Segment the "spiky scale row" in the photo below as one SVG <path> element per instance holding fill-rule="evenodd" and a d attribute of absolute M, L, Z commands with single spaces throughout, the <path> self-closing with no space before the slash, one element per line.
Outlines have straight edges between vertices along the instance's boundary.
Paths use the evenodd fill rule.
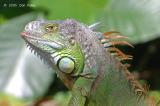
<path fill-rule="evenodd" d="M 131 44 L 126 41 L 124 41 L 124 38 L 129 38 L 121 35 L 120 34 L 120 33 L 116 31 L 112 31 L 110 32 L 106 32 L 103 34 L 104 38 L 100 39 L 101 43 L 103 44 L 106 49 L 107 47 L 107 51 L 108 51 L 112 54 L 110 55 L 115 55 L 120 61 L 127 60 L 133 59 L 132 58 L 132 56 L 131 55 L 127 55 L 117 48 L 114 46 L 119 45 L 127 45 L 131 47 L 133 47 Z"/>
<path fill-rule="evenodd" d="M 32 48 L 28 43 L 26 43 L 26 47 L 32 52 L 30 53 L 34 53 L 34 55 L 35 55 L 45 64 L 49 66 L 47 67 L 51 67 L 47 64 L 46 63 L 44 59 L 41 55 L 37 53 L 37 51 Z"/>
<path fill-rule="evenodd" d="M 130 55 L 127 55 L 117 48 L 114 46 L 119 45 L 127 45 L 134 48 L 131 44 L 124 40 L 125 39 L 127 38 L 128 40 L 128 37 L 122 36 L 119 32 L 115 31 L 110 31 L 112 32 L 106 32 L 102 35 L 105 37 L 100 37 L 99 39 L 104 46 L 107 50 L 108 51 L 112 54 L 110 55 L 113 55 L 121 61 L 128 60 L 132 59 L 134 57 Z M 124 66 L 125 70 L 124 71 L 126 78 L 130 83 L 135 92 L 135 94 L 139 95 L 139 97 L 144 96 L 146 96 L 148 93 L 148 86 L 146 85 L 143 87 L 141 86 L 137 80 L 135 80 L 134 76 L 129 72 L 127 68 L 131 65 L 127 64 L 124 64 L 120 63 Z"/>
<path fill-rule="evenodd" d="M 126 76 L 126 78 L 130 83 L 136 94 L 137 94 L 141 97 L 142 96 L 147 96 L 148 92 L 148 87 L 146 84 L 146 88 L 141 86 L 137 80 L 135 80 L 134 76 L 129 72 L 127 68 L 124 70 L 124 72 Z"/>
<path fill-rule="evenodd" d="M 123 40 L 124 39 L 128 39 L 128 37 L 122 36 L 119 32 L 115 31 L 110 31 L 112 32 L 106 32 L 103 34 L 108 41 L 109 41 L 111 42 L 107 42 L 111 45 L 109 46 L 122 45 L 127 45 L 134 48 L 134 46 L 129 43 L 128 42 Z M 121 41 L 121 39 L 122 39 L 122 40 Z M 118 40 L 118 41 L 117 42 L 117 40 Z"/>
<path fill-rule="evenodd" d="M 133 56 L 124 54 L 122 51 L 115 47 L 110 47 L 109 49 L 109 53 L 110 51 L 113 55 L 114 54 L 119 57 L 120 61 L 127 60 L 129 60 L 133 58 Z"/>

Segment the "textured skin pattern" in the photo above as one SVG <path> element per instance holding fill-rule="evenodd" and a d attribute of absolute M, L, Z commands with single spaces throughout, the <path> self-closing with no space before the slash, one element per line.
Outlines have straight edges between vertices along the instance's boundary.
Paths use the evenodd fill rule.
<path fill-rule="evenodd" d="M 28 24 L 25 28 L 25 30 L 22 36 L 26 41 L 39 55 L 43 54 L 42 58 L 47 61 L 50 65 L 56 72 L 59 77 L 64 83 L 72 92 L 72 97 L 70 101 L 69 106 L 145 106 L 145 102 L 142 95 L 136 94 L 135 93 L 134 89 L 138 86 L 132 87 L 134 80 L 130 80 L 126 78 L 126 67 L 114 56 L 112 56 L 110 52 L 104 46 L 100 40 L 102 33 L 98 32 L 95 32 L 86 25 L 83 24 L 71 19 L 61 21 L 35 21 Z M 72 73 L 67 73 L 63 72 L 56 67 L 59 61 L 64 55 L 68 58 L 72 58 L 76 64 L 75 63 L 75 68 Z M 48 27 L 47 32 L 45 29 L 48 24 L 55 24 Z M 36 44 L 33 38 L 36 39 Z M 33 37 L 27 37 L 31 35 Z M 108 44 L 110 43 L 105 43 Z M 70 59 L 65 59 L 68 60 Z"/>

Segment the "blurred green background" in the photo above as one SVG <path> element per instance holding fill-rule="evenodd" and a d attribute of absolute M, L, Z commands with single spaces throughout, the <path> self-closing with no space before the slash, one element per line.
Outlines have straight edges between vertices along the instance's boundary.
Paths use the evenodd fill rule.
<path fill-rule="evenodd" d="M 122 48 L 125 53 L 132 54 L 135 58 L 131 61 L 128 62 L 132 64 L 131 65 L 130 70 L 140 82 L 150 84 L 150 95 L 155 96 L 156 100 L 160 100 L 160 57 L 159 53 L 160 53 L 160 0 L 28 0 L 1 0 L 0 3 L 0 106 L 22 106 L 30 104 L 34 106 L 65 106 L 68 101 L 70 94 L 59 79 L 56 76 L 52 70 L 37 57 L 33 55 L 25 45 L 24 41 L 21 38 L 19 33 L 23 31 L 25 24 L 33 20 L 42 18 L 52 20 L 63 20 L 67 18 L 72 18 L 77 20 L 88 25 L 90 25 L 97 22 L 101 22 L 101 27 L 97 30 L 102 32 L 111 31 L 117 31 L 121 32 L 124 36 L 128 36 L 130 38 L 129 40 L 135 47 L 134 49 L 123 46 Z"/>

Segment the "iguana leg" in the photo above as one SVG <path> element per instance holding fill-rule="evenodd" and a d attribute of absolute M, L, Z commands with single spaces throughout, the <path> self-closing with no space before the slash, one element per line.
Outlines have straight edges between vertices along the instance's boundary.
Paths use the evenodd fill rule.
<path fill-rule="evenodd" d="M 85 97 L 81 94 L 80 90 L 76 89 L 78 90 L 73 90 L 72 92 L 72 96 L 69 102 L 68 106 L 84 106 L 85 105 L 86 97 Z"/>
<path fill-rule="evenodd" d="M 76 81 L 72 89 L 72 97 L 71 98 L 68 106 L 85 106 L 86 100 L 87 98 L 90 94 L 92 84 L 93 80 L 94 79 L 88 79 L 84 77 L 79 77 Z"/>

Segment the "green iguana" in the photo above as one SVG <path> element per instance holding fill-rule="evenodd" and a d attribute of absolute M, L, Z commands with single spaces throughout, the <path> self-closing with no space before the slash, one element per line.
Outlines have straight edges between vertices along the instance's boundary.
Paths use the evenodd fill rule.
<path fill-rule="evenodd" d="M 72 95 L 71 99 L 68 105 L 71 106 L 149 106 L 153 104 L 146 104 L 147 87 L 143 87 L 136 81 L 131 73 L 127 69 L 127 65 L 121 63 L 123 62 L 121 61 L 132 58 L 131 56 L 125 54 L 114 46 L 117 45 L 126 44 L 132 46 L 124 40 L 127 37 L 122 36 L 117 32 L 113 31 L 104 33 L 93 31 L 95 25 L 89 26 L 72 19 L 66 19 L 68 20 L 57 21 L 37 20 L 29 23 L 25 26 L 25 30 L 21 34 L 24 39 L 37 55 L 38 55 L 44 60 L 48 62 L 50 66 L 54 69 L 57 75 L 63 82 L 67 88 L 71 91 Z"/>

